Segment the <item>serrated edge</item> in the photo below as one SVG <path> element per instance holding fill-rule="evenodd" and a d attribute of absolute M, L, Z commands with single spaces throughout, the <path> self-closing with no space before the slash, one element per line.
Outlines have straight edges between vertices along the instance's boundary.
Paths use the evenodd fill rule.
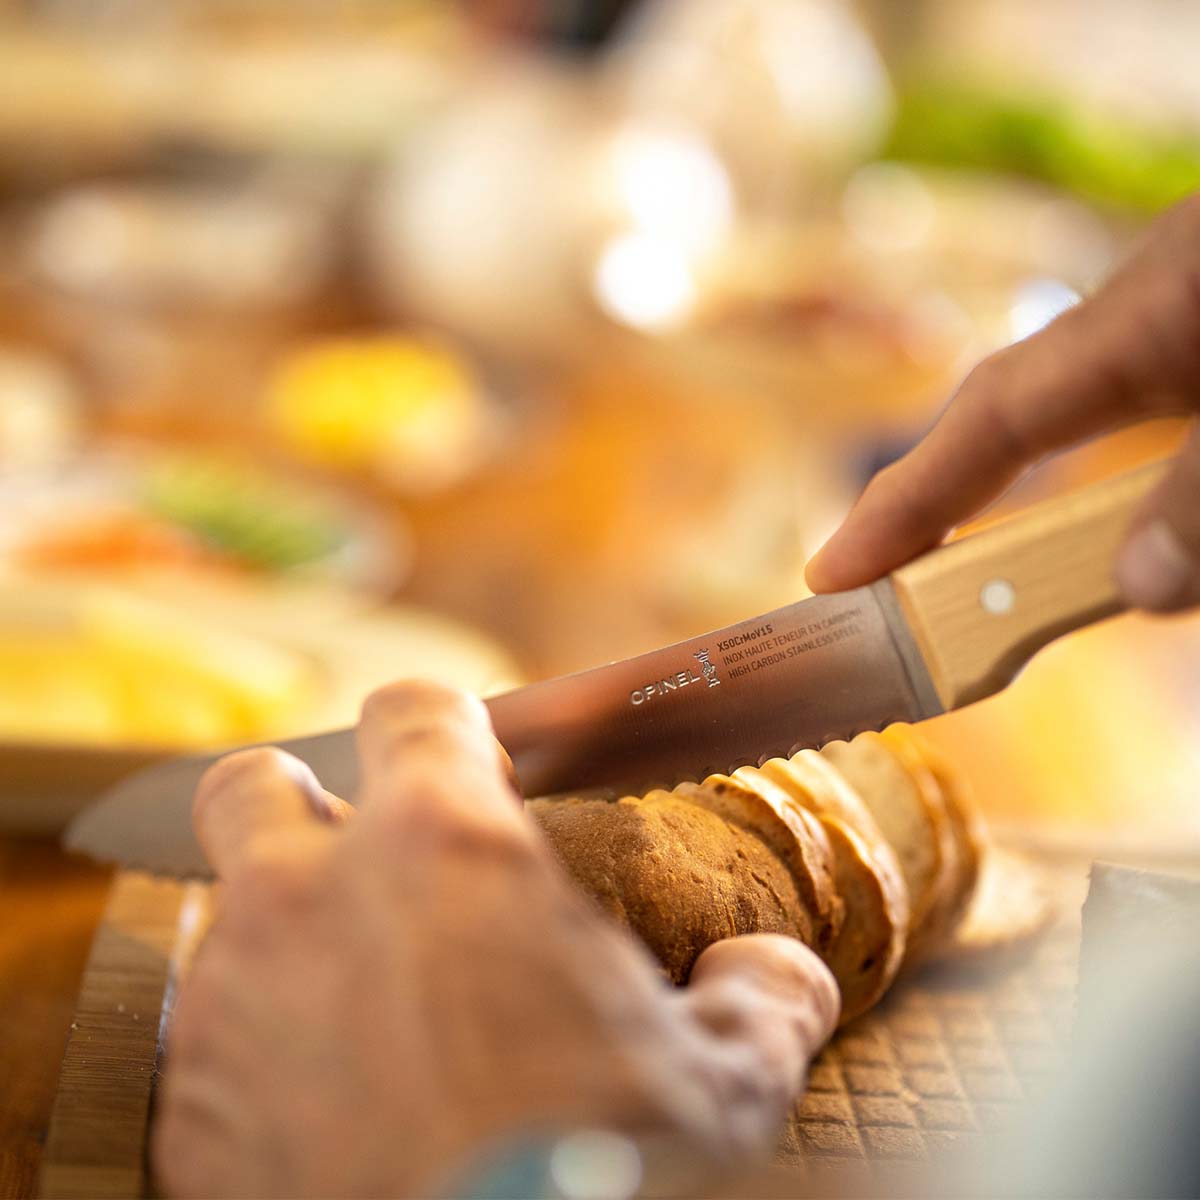
<path fill-rule="evenodd" d="M 782 758 L 789 759 L 804 749 L 820 749 L 832 742 L 840 740 L 849 741 L 865 732 L 879 732 L 898 722 L 894 719 L 886 719 L 881 722 L 855 726 L 846 732 L 837 731 L 824 734 L 815 741 L 810 740 L 796 741 L 787 751 L 771 752 L 752 757 L 738 758 L 724 769 L 714 765 L 681 775 L 669 782 L 662 778 L 643 784 L 600 787 L 567 791 L 544 797 L 529 797 L 525 799 L 567 799 L 571 798 L 616 800 L 632 796 L 643 796 L 652 791 L 660 790 L 669 792 L 686 783 L 699 785 L 715 775 L 730 775 L 744 766 L 760 767 L 771 759 Z"/>

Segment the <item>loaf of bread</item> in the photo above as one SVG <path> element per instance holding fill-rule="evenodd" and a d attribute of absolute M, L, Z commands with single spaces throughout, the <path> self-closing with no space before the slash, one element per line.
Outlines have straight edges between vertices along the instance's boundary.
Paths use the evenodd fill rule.
<path fill-rule="evenodd" d="M 778 932 L 799 938 L 825 959 L 841 988 L 843 1024 L 876 1004 L 901 969 L 963 947 L 1001 939 L 994 930 L 963 943 L 964 916 L 977 928 L 988 918 L 974 905 L 985 845 L 982 827 L 961 779 L 909 727 L 893 727 L 723 775 L 614 801 L 573 798 L 529 801 L 528 808 L 567 871 L 605 911 L 645 942 L 672 982 L 685 982 L 698 955 L 712 942 L 748 932 Z"/>
<path fill-rule="evenodd" d="M 633 930 L 649 948 L 674 982 L 685 982 L 700 951 L 714 940 L 751 932 L 787 933 L 817 949 L 816 921 L 803 893 L 821 889 L 823 904 L 833 904 L 832 879 L 815 876 L 800 880 L 762 837 L 677 794 L 655 790 L 642 797 L 629 797 L 613 803 L 591 799 L 535 800 L 527 806 L 569 872 L 611 917 Z"/>

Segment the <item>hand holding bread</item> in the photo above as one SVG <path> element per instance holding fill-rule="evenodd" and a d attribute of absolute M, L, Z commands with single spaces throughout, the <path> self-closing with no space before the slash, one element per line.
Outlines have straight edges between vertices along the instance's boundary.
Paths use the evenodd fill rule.
<path fill-rule="evenodd" d="M 768 843 L 766 808 L 739 825 L 673 794 L 606 809 L 604 845 L 587 846 L 587 822 L 562 821 L 555 842 L 581 862 L 597 849 L 591 890 L 615 916 L 650 932 L 686 988 L 669 987 L 645 950 L 584 901 L 524 813 L 481 703 L 432 684 L 392 685 L 368 700 L 357 734 L 362 788 L 356 810 L 323 790 L 307 766 L 281 751 L 259 748 L 228 756 L 208 771 L 197 793 L 193 815 L 198 837 L 220 881 L 214 923 L 185 975 L 172 1016 L 154 1126 L 153 1162 L 165 1195 L 459 1195 L 461 1178 L 484 1154 L 546 1130 L 605 1129 L 681 1144 L 685 1162 L 704 1172 L 769 1149 L 811 1060 L 833 1031 L 838 1001 L 834 979 L 795 933 L 827 945 L 835 910 L 831 880 L 814 874 L 827 860 L 806 849 L 790 858 L 782 824 Z M 653 867 L 643 909 L 627 866 Z M 675 899 L 696 879 L 705 903 L 680 907 Z M 694 1178 L 668 1194 L 696 1194 Z M 687 847 L 718 846 L 707 859 Z"/>

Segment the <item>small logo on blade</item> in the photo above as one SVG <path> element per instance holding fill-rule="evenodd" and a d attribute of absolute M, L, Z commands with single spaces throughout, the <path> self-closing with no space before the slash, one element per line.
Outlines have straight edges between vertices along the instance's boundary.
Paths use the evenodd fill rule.
<path fill-rule="evenodd" d="M 720 681 L 717 675 L 717 668 L 710 660 L 708 649 L 701 649 L 693 655 L 701 663 L 703 675 L 709 688 L 720 685 Z"/>
<path fill-rule="evenodd" d="M 709 688 L 720 685 L 716 666 L 711 662 L 708 649 L 703 649 L 693 654 L 701 666 L 701 674 L 697 673 L 695 669 L 689 668 L 666 678 L 651 682 L 630 693 L 630 701 L 633 706 L 641 706 L 653 698 L 663 696 L 693 684 L 705 682 Z"/>

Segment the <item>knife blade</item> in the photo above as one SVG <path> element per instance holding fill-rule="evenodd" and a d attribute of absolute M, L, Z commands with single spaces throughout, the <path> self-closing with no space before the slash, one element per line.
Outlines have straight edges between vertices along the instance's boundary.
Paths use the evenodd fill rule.
<path fill-rule="evenodd" d="M 1165 469 L 1157 464 L 1030 509 L 1008 522 L 932 551 L 874 584 L 847 592 L 817 596 L 641 656 L 523 687 L 486 700 L 498 738 L 510 754 L 526 797 L 580 791 L 615 794 L 677 784 L 902 721 L 914 723 L 1001 690 L 1038 648 L 1062 634 L 1121 610 L 1111 566 L 1130 514 Z M 153 766 L 124 779 L 76 817 L 63 836 L 66 847 L 100 859 L 180 877 L 208 877 L 209 868 L 191 830 L 190 807 L 195 785 L 218 754 L 204 754 Z M 353 800 L 358 782 L 352 729 L 277 743 L 311 765 L 326 789 Z"/>
<path fill-rule="evenodd" d="M 694 779 L 900 720 L 916 721 L 942 710 L 886 580 L 855 591 L 811 598 L 702 636 L 623 661 L 519 688 L 486 700 L 498 739 L 510 754 L 525 796 L 551 795 L 569 790 L 622 793 Z M 64 845 L 100 859 L 180 877 L 207 876 L 208 868 L 190 825 L 191 799 L 199 779 L 220 754 L 201 754 L 154 765 L 119 782 L 68 826 Z M 309 764 L 327 789 L 350 799 L 358 788 L 353 729 L 348 729 L 277 743 Z"/>

